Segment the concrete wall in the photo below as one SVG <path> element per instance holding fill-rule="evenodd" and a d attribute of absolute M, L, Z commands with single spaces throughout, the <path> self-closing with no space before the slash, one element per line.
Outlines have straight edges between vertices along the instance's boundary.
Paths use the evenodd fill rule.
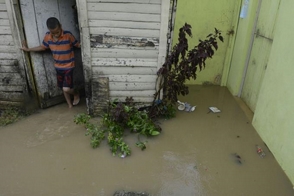
<path fill-rule="evenodd" d="M 275 35 L 267 69 L 260 92 L 254 117 L 253 124 L 257 131 L 265 142 L 266 142 L 272 152 L 279 163 L 294 185 L 294 158 L 293 154 L 294 150 L 294 123 L 293 119 L 294 115 L 294 94 L 292 80 L 293 82 L 294 64 L 294 60 L 293 49 L 294 41 L 293 37 L 294 27 L 293 21 L 294 13 L 293 14 L 294 1 L 286 1 L 281 1 L 281 2 L 275 29 Z"/>
<path fill-rule="evenodd" d="M 292 9 L 294 6 L 294 1 L 281 1 L 275 26 L 275 35 L 266 71 L 259 95 L 253 120 L 253 126 L 270 149 L 281 166 L 294 185 L 294 156 L 292 155 L 294 150 L 294 130 L 293 132 L 294 123 L 293 119 L 294 115 L 294 94 L 292 85 L 294 69 L 294 58 L 292 46 L 294 45 L 294 39 L 292 38 L 294 30 L 294 25 L 292 20 L 294 15 Z M 189 40 L 190 47 L 197 44 L 199 38 L 204 38 L 211 28 L 215 27 L 221 29 L 226 35 L 226 30 L 219 20 L 217 12 L 212 11 L 212 9 L 218 10 L 229 9 L 228 3 L 217 4 L 217 2 L 207 2 L 196 0 L 190 1 L 178 1 L 175 29 L 173 43 L 177 42 L 177 30 L 186 22 L 192 25 L 194 37 Z M 250 0 L 249 3 L 247 16 L 239 19 L 238 27 L 227 80 L 227 87 L 234 96 L 238 95 L 242 81 L 245 76 L 244 71 L 253 32 L 254 25 L 257 14 L 259 1 Z M 228 55 L 228 53 L 220 51 L 229 46 L 225 43 L 220 45 L 220 49 L 214 59 L 207 61 L 207 68 L 199 74 L 197 79 L 188 83 L 196 84 L 200 84 L 205 81 L 215 82 L 213 80 L 217 73 L 222 74 L 222 65 L 225 61 L 219 55 Z M 230 17 L 234 18 L 236 14 L 231 14 Z"/>
<path fill-rule="evenodd" d="M 292 39 L 294 29 L 294 25 L 292 21 L 293 15 L 293 11 L 290 9 L 294 7 L 294 1 L 282 1 L 279 9 L 274 32 L 275 35 L 267 67 L 262 84 L 256 106 L 254 117 L 252 123 L 256 130 L 267 145 L 281 166 L 294 185 L 294 156 L 290 153 L 294 151 L 294 133 L 293 131 L 294 123 L 293 119 L 294 115 L 293 107 L 294 109 L 294 92 L 291 90 L 292 86 L 294 67 L 293 65 L 294 59 L 292 46 L 294 45 L 294 39 Z M 231 93 L 236 96 L 239 92 L 244 73 L 245 66 L 251 39 L 258 5 L 258 1 L 250 1 L 247 17 L 239 19 L 238 29 L 228 79 L 227 86 Z"/>
<path fill-rule="evenodd" d="M 177 43 L 178 35 L 178 30 L 186 23 L 190 24 L 192 27 L 193 38 L 189 39 L 189 44 L 190 48 L 192 48 L 199 43 L 199 39 L 205 39 L 208 34 L 214 32 L 214 28 L 221 30 L 225 41 L 219 43 L 219 48 L 215 55 L 212 59 L 208 59 L 206 68 L 200 73 L 198 71 L 197 79 L 194 81 L 189 81 L 186 83 L 193 84 L 201 84 L 205 82 L 210 82 L 216 84 L 221 84 L 221 78 L 223 75 L 223 70 L 230 64 L 227 61 L 227 55 L 231 56 L 230 55 L 230 39 L 234 39 L 234 35 L 232 36 L 227 35 L 227 32 L 236 27 L 235 20 L 238 16 L 239 9 L 239 5 L 240 1 L 232 0 L 221 0 L 223 1 L 215 0 L 206 1 L 200 0 L 187 0 L 185 1 L 177 1 L 177 10 L 175 23 L 173 40 L 173 44 Z"/>

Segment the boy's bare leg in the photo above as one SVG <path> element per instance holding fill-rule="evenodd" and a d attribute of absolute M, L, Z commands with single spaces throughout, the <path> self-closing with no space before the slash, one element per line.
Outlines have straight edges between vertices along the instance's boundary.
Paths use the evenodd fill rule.
<path fill-rule="evenodd" d="M 70 95 L 72 94 L 67 93 L 69 92 L 63 91 L 64 95 L 64 96 L 69 107 L 70 108 L 74 107 L 73 106 L 71 102 L 71 96 Z"/>
<path fill-rule="evenodd" d="M 80 99 L 79 94 L 75 93 L 73 89 L 71 89 L 68 87 L 63 87 L 63 92 L 66 100 L 69 107 L 70 108 L 74 107 L 73 106 L 72 102 L 71 101 L 71 95 L 75 96 L 74 97 L 74 103 L 77 103 L 79 99 Z"/>

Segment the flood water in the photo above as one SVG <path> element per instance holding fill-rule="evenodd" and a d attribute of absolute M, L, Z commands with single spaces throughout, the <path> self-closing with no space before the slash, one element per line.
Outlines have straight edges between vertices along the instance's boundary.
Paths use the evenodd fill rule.
<path fill-rule="evenodd" d="M 116 190 L 137 191 L 143 191 L 155 196 L 294 196 L 293 187 L 281 168 L 253 128 L 250 121 L 226 88 L 214 86 L 191 86 L 189 95 L 179 100 L 198 106 L 194 112 L 177 111 L 177 118 L 163 121 L 161 125 L 163 129 L 162 135 L 152 138 L 148 138 L 147 149 L 143 152 L 135 146 L 136 136 L 132 135 L 127 136 L 126 139 L 132 150 L 132 156 L 125 158 L 113 157 L 105 141 L 96 149 L 92 149 L 90 145 L 90 138 L 84 135 L 86 130 L 81 126 L 74 124 L 73 119 L 75 114 L 86 112 L 85 102 L 69 110 L 66 104 L 55 106 L 38 112 L 14 124 L 0 128 L 0 196 L 112 196 Z M 256 152 L 256 144 L 260 145 L 266 153 L 266 158 L 260 158 Z M 218 107 L 222 113 L 208 113 L 208 106 Z"/>

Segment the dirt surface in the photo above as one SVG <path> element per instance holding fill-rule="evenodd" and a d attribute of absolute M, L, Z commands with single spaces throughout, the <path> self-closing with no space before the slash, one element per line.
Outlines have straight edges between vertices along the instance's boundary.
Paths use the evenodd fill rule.
<path fill-rule="evenodd" d="M 0 128 L 0 196 L 109 196 L 120 190 L 132 192 L 145 192 L 150 195 L 167 196 L 265 196 L 294 196 L 292 185 L 283 171 L 256 132 L 245 114 L 226 88 L 211 86 L 204 87 L 194 86 L 190 90 L 190 95 L 179 100 L 197 106 L 195 112 L 178 111 L 176 118 L 162 122 L 163 133 L 153 138 L 148 138 L 147 148 L 144 152 L 135 146 L 136 136 L 128 135 L 126 140 L 132 149 L 132 156 L 125 158 L 113 157 L 105 141 L 96 149 L 91 149 L 89 137 L 86 137 L 84 127 L 74 124 L 73 119 L 76 114 L 87 111 L 84 101 L 76 107 L 68 109 L 66 103 L 42 110 L 11 125 Z M 256 143 L 260 146 L 267 155 L 261 159 L 256 152 Z M 208 107 L 214 106 L 220 109 L 221 113 L 208 113 Z"/>

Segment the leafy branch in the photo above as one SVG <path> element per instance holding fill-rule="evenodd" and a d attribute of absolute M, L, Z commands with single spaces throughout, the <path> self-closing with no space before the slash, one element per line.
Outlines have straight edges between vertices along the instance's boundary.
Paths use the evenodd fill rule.
<path fill-rule="evenodd" d="M 192 26 L 186 23 L 183 27 L 179 29 L 179 33 L 178 42 L 173 48 L 170 54 L 166 58 L 166 60 L 162 66 L 157 72 L 158 78 L 157 77 L 158 86 L 154 98 L 150 114 L 152 118 L 153 117 L 157 116 L 156 102 L 161 99 L 161 92 L 164 91 L 163 101 L 164 105 L 168 106 L 172 105 L 177 102 L 179 94 L 184 96 L 189 93 L 189 89 L 185 84 L 186 81 L 192 79 L 196 79 L 197 75 L 196 72 L 199 68 L 200 71 L 205 67 L 206 63 L 205 63 L 208 58 L 212 58 L 218 48 L 218 40 L 223 42 L 223 38 L 219 30 L 215 28 L 215 31 L 207 36 L 205 40 L 199 40 L 199 44 L 190 50 L 189 49 L 188 41 L 187 36 L 192 37 L 191 27 Z"/>

